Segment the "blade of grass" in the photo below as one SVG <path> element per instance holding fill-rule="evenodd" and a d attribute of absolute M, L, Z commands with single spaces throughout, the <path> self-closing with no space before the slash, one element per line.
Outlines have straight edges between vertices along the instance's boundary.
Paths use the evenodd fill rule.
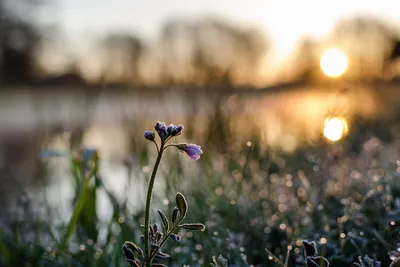
<path fill-rule="evenodd" d="M 98 160 L 97 155 L 94 160 L 94 166 L 93 168 L 86 177 L 85 180 L 84 185 L 82 189 L 82 192 L 74 210 L 70 220 L 68 224 L 67 230 L 61 240 L 60 251 L 64 251 L 67 247 L 69 240 L 71 237 L 73 232 L 77 225 L 79 216 L 83 210 L 88 192 L 88 186 L 91 179 L 95 174 L 97 171 Z"/>
<path fill-rule="evenodd" d="M 265 247 L 265 251 L 271 256 L 272 260 L 278 264 L 283 267 L 285 267 L 285 263 L 284 265 L 281 260 L 276 257 L 273 253 L 266 248 Z"/>
<path fill-rule="evenodd" d="M 288 250 L 286 256 L 284 267 L 288 267 L 288 264 L 290 253 L 292 249 L 292 247 L 290 246 L 288 246 Z"/>

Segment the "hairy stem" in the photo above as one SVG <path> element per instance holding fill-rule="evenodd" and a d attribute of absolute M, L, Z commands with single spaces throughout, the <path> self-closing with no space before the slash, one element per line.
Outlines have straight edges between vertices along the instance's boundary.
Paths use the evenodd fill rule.
<path fill-rule="evenodd" d="M 162 140 L 161 144 L 155 164 L 153 168 L 153 169 L 149 183 L 146 202 L 145 221 L 145 231 L 144 235 L 145 241 L 145 266 L 150 267 L 152 259 L 150 254 L 149 243 L 149 238 L 150 216 L 150 211 L 152 196 L 155 178 L 162 156 L 165 142 L 163 141 Z"/>
<path fill-rule="evenodd" d="M 150 258 L 152 261 L 158 252 L 162 247 L 171 234 L 175 232 L 177 228 L 176 226 L 174 227 L 169 231 L 165 234 L 159 245 L 159 247 L 151 256 L 150 254 Z"/>

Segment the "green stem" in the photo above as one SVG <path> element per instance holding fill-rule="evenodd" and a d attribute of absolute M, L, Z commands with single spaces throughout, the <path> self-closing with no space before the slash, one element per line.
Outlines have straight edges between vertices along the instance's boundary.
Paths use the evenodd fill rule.
<path fill-rule="evenodd" d="M 145 221 L 145 231 L 144 235 L 145 241 L 145 266 L 150 267 L 151 265 L 152 259 L 150 254 L 149 245 L 149 237 L 150 215 L 150 211 L 152 196 L 155 178 L 162 156 L 165 142 L 163 141 L 162 141 L 158 155 L 153 169 L 149 183 L 146 202 Z"/>
<path fill-rule="evenodd" d="M 68 242 L 72 235 L 74 230 L 75 229 L 78 222 L 78 219 L 84 207 L 85 202 L 88 189 L 88 186 L 91 179 L 95 174 L 97 171 L 97 160 L 95 160 L 95 165 L 91 172 L 89 173 L 85 179 L 84 185 L 82 189 L 82 192 L 74 210 L 66 231 L 62 239 L 60 247 L 60 250 L 63 251 L 67 248 Z"/>

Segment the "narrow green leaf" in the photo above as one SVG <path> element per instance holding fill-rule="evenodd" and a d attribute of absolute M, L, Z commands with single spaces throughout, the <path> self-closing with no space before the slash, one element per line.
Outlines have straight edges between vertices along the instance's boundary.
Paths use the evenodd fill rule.
<path fill-rule="evenodd" d="M 155 267 L 168 267 L 166 265 L 158 263 L 154 263 L 150 266 Z"/>
<path fill-rule="evenodd" d="M 185 218 L 187 211 L 188 207 L 187 202 L 185 198 L 182 193 L 177 193 L 176 196 L 176 203 L 178 207 L 180 215 L 180 221 L 181 221 Z"/>
<path fill-rule="evenodd" d="M 162 222 L 164 226 L 165 232 L 168 232 L 169 230 L 169 222 L 166 216 L 161 210 L 157 210 L 161 218 Z"/>
<path fill-rule="evenodd" d="M 205 226 L 203 224 L 197 223 L 190 223 L 186 224 L 183 224 L 179 226 L 187 230 L 202 231 L 206 230 L 205 229 Z"/>
<path fill-rule="evenodd" d="M 85 205 L 88 192 L 90 190 L 89 185 L 91 179 L 94 175 L 95 174 L 93 170 L 87 175 L 85 179 L 82 191 L 72 215 L 68 224 L 67 230 L 65 232 L 63 236 L 62 240 L 60 244 L 60 251 L 63 251 L 67 249 L 69 242 L 70 239 L 78 223 L 78 220 Z"/>

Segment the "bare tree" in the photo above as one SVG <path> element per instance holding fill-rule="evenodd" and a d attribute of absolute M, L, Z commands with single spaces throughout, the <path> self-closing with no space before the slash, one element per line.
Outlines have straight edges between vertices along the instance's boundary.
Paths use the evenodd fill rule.
<path fill-rule="evenodd" d="M 345 48 L 348 54 L 351 64 L 349 71 L 350 76 L 361 78 L 376 77 L 381 75 L 382 69 L 384 62 L 385 56 L 390 46 L 390 37 L 393 33 L 393 29 L 381 21 L 372 17 L 355 17 L 357 18 L 346 19 L 339 21 L 335 28 L 332 38 L 333 42 L 338 44 Z"/>
<path fill-rule="evenodd" d="M 120 34 L 113 34 L 104 39 L 104 46 L 106 55 L 105 70 L 105 74 L 106 78 L 114 82 L 122 82 L 132 84 L 136 84 L 140 83 L 139 66 L 144 50 L 144 43 L 137 37 L 132 35 Z"/>
<path fill-rule="evenodd" d="M 253 28 L 241 28 L 219 20 L 213 19 L 204 19 L 197 21 L 193 21 L 177 20 L 168 22 L 164 27 L 162 33 L 161 42 L 163 54 L 163 75 L 165 79 L 172 80 L 176 83 L 194 85 L 214 85 L 229 86 L 235 83 L 250 83 L 254 81 L 255 75 L 258 69 L 258 64 L 264 53 L 269 47 L 268 43 L 263 35 Z"/>
<path fill-rule="evenodd" d="M 321 45 L 314 40 L 310 38 L 304 38 L 300 43 L 296 51 L 296 55 L 294 57 L 292 66 L 295 68 L 289 70 L 293 75 L 293 80 L 311 82 L 316 80 L 320 78 L 320 73 L 318 52 Z"/>

